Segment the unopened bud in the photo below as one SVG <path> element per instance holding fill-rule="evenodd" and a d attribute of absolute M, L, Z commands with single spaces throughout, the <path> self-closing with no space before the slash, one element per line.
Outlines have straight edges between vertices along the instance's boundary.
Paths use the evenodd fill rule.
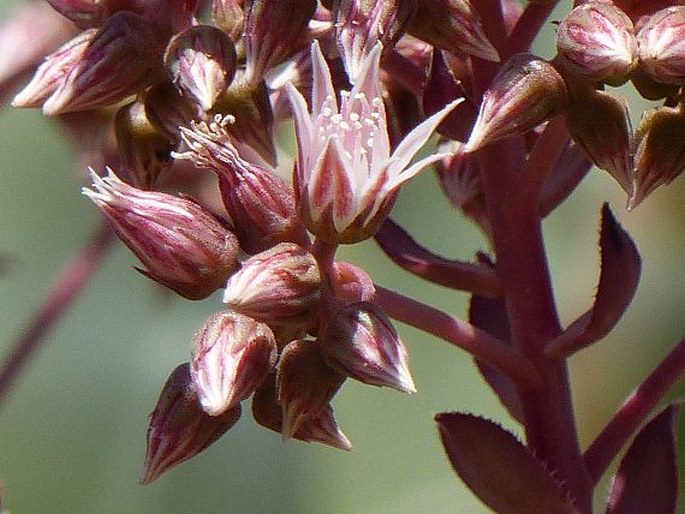
<path fill-rule="evenodd" d="M 188 198 L 180 198 L 165 193 L 143 191 L 124 183 L 109 169 L 107 177 L 99 177 L 91 170 L 94 190 L 84 188 L 82 192 L 94 202 L 108 219 L 119 237 L 141 261 L 146 269 L 142 273 L 189 299 L 200 299 L 205 298 L 224 285 L 227 278 L 237 265 L 238 243 L 236 237 L 198 203 Z"/>
<path fill-rule="evenodd" d="M 313 255 L 302 247 L 292 243 L 283 243 L 251 257 L 243 263 L 243 267 L 227 281 L 223 302 L 236 311 L 261 321 L 274 325 L 307 323 L 316 315 L 319 304 L 321 291 L 321 279 L 317 263 Z"/>
<path fill-rule="evenodd" d="M 658 82 L 681 85 L 685 85 L 685 6 L 672 6 L 652 14 L 641 27 L 637 35 L 637 39 L 639 43 L 639 55 L 641 68 Z"/>
<path fill-rule="evenodd" d="M 685 139 L 685 115 L 681 108 L 659 107 L 644 114 L 634 136 L 635 188 L 629 202 L 629 208 L 634 208 L 659 186 L 668 184 L 678 176 L 685 168 L 685 152 L 683 152 L 682 143 Z"/>
<path fill-rule="evenodd" d="M 416 7 L 416 0 L 342 0 L 338 3 L 335 15 L 336 39 L 343 61 L 346 70 L 351 82 L 355 82 L 363 62 L 377 42 L 381 42 L 385 48 L 389 48 L 402 36 L 405 26 L 414 14 Z"/>
<path fill-rule="evenodd" d="M 217 416 L 233 408 L 253 393 L 269 373 L 276 363 L 277 353 L 275 338 L 269 327 L 246 316 L 229 311 L 225 311 L 216 314 L 208 319 L 195 336 L 190 372 L 203 410 L 211 416 Z"/>
<path fill-rule="evenodd" d="M 371 385 L 392 387 L 402 392 L 410 393 L 417 392 L 408 367 L 408 354 L 391 322 L 380 308 L 369 302 L 360 302 L 342 305 L 333 313 L 320 336 L 321 351 L 325 361 L 333 368 L 357 380 Z"/>
<path fill-rule="evenodd" d="M 519 54 L 514 56 L 503 66 L 495 77 L 489 89 L 485 92 L 475 124 L 464 151 L 472 152 L 490 143 L 509 137 L 522 134 L 560 113 L 566 106 L 568 99 L 567 87 L 562 77 L 551 64 L 540 58 L 527 54 Z"/>
<path fill-rule="evenodd" d="M 174 36 L 168 45 L 164 57 L 164 63 L 170 74 L 174 83 L 182 94 L 187 95 L 193 99 L 206 111 L 210 110 L 218 98 L 226 91 L 234 76 L 237 64 L 236 52 L 232 40 L 220 29 L 210 25 L 196 25 Z"/>
<path fill-rule="evenodd" d="M 366 271 L 359 267 L 350 263 L 342 261 L 338 261 L 334 263 L 334 269 L 335 273 L 330 277 L 331 285 L 335 297 L 340 300 L 348 302 L 371 301 L 375 295 L 376 290 L 372 279 Z"/>
<path fill-rule="evenodd" d="M 306 42 L 303 36 L 316 8 L 316 0 L 282 0 L 278 1 L 264 0 L 253 0 L 249 3 L 245 25 L 246 80 L 251 86 L 259 84 L 268 70 L 287 59 L 305 46 Z"/>
<path fill-rule="evenodd" d="M 314 417 L 327 406 L 346 378 L 331 368 L 324 362 L 318 342 L 307 340 L 294 340 L 284 348 L 279 361 L 277 377 L 278 400 L 283 410 L 283 424 L 281 430 L 284 440 L 291 438 L 300 428 L 306 420 Z"/>
<path fill-rule="evenodd" d="M 138 481 L 144 485 L 150 484 L 165 472 L 180 463 L 200 453 L 218 439 L 237 422 L 241 414 L 241 407 L 238 405 L 219 416 L 213 417 L 205 413 L 200 407 L 190 378 L 189 365 L 185 363 L 177 367 L 168 378 L 155 408 L 151 414 L 147 434 L 147 447 L 144 465 Z"/>
<path fill-rule="evenodd" d="M 566 115 L 567 124 L 571 136 L 582 148 L 595 165 L 611 174 L 629 195 L 632 191 L 632 167 L 631 144 L 632 131 L 627 104 L 624 98 L 588 87 L 587 91 L 574 95 Z"/>
<path fill-rule="evenodd" d="M 145 106 L 138 100 L 118 110 L 115 119 L 115 130 L 117 141 L 117 146 L 122 167 L 136 177 L 138 186 L 144 189 L 149 189 L 155 182 L 162 170 L 170 165 L 171 141 L 156 129 L 147 117 Z"/>
<path fill-rule="evenodd" d="M 487 60 L 497 62 L 499 58 L 498 52 L 488 39 L 482 26 L 481 20 L 476 10 L 468 0 L 417 0 L 417 12 L 408 30 L 411 34 L 435 46 L 457 54 L 461 52 Z"/>
<path fill-rule="evenodd" d="M 218 175 L 223 202 L 234 223 L 236 232 L 242 248 L 250 254 L 259 253 L 281 242 L 293 242 L 305 246 L 308 242 L 308 236 L 297 210 L 293 189 L 273 171 L 247 161 L 240 156 L 225 128 L 226 122 L 219 117 L 212 123 L 193 123 L 190 128 L 181 128 L 183 138 L 189 148 L 187 152 L 174 155 L 193 161 L 196 165 L 210 169 Z"/>
<path fill-rule="evenodd" d="M 456 141 L 440 145 L 439 151 L 447 155 L 436 162 L 436 169 L 440 184 L 445 195 L 450 201 L 453 207 L 460 208 L 480 195 L 482 191 L 480 176 L 480 168 L 476 160 L 464 151 L 464 144 Z"/>
<path fill-rule="evenodd" d="M 77 66 L 97 35 L 97 29 L 92 29 L 83 32 L 63 45 L 54 52 L 46 57 L 44 61 L 37 69 L 28 85 L 16 95 L 12 102 L 13 107 L 37 107 L 42 105 L 55 91 L 69 73 Z"/>
<path fill-rule="evenodd" d="M 158 78 L 162 71 L 159 48 L 151 27 L 139 16 L 123 10 L 111 16 L 92 38 L 76 62 L 71 62 L 71 68 L 59 83 L 53 94 L 43 103 L 43 111 L 47 116 L 111 105 L 148 86 Z"/>
<path fill-rule="evenodd" d="M 181 96 L 177 89 L 169 82 L 164 82 L 155 85 L 145 91 L 142 96 L 142 100 L 145 106 L 145 113 L 146 117 L 156 130 L 173 142 L 178 142 L 182 139 L 180 127 L 189 126 L 193 120 L 201 117 L 201 110 L 197 104 L 185 97 Z"/>
<path fill-rule="evenodd" d="M 349 440 L 337 425 L 331 405 L 326 405 L 313 417 L 305 419 L 296 433 L 292 435 L 293 439 L 308 442 L 318 442 L 338 449 L 351 450 L 352 446 Z M 283 414 L 281 406 L 277 400 L 277 391 L 274 375 L 263 383 L 255 393 L 252 400 L 252 411 L 255 421 L 262 426 L 281 434 L 283 423 Z"/>
<path fill-rule="evenodd" d="M 592 81 L 604 81 L 616 85 L 625 82 L 636 61 L 637 53 L 637 43 L 633 33 L 633 24 L 629 17 L 610 3 L 592 1 L 578 6 L 559 24 L 557 35 L 557 48 L 562 66 L 569 71 Z"/>
<path fill-rule="evenodd" d="M 105 2 L 94 0 L 48 0 L 49 4 L 64 17 L 70 20 L 78 27 L 82 29 L 86 29 L 96 27 L 101 24 L 106 15 L 107 7 Z"/>
<path fill-rule="evenodd" d="M 213 25 L 219 28 L 235 41 L 242 35 L 244 27 L 244 20 L 245 16 L 242 6 L 242 0 L 212 0 L 211 15 Z"/>

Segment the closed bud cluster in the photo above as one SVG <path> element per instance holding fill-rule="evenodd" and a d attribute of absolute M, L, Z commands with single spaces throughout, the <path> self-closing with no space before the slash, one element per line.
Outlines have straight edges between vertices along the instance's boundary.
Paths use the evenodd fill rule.
<path fill-rule="evenodd" d="M 384 47 L 390 48 L 399 38 L 403 34 L 405 27 L 415 13 L 416 5 L 416 0 L 342 0 L 337 3 L 335 17 L 336 39 L 343 61 L 345 68 L 351 82 L 355 82 L 365 58 L 371 51 L 377 42 L 382 43 Z"/>
<path fill-rule="evenodd" d="M 560 63 L 566 70 L 592 81 L 603 81 L 613 84 L 618 84 L 626 81 L 637 59 L 637 43 L 633 31 L 633 24 L 629 17 L 610 3 L 599 1 L 591 1 L 576 7 L 559 25 L 557 35 L 557 49 Z"/>
<path fill-rule="evenodd" d="M 274 335 L 267 325 L 237 313 L 229 311 L 220 312 L 209 318 L 195 336 L 190 372 L 202 409 L 211 416 L 218 416 L 235 407 L 252 394 L 266 377 L 276 363 L 277 351 Z"/>
<path fill-rule="evenodd" d="M 243 159 L 239 154 L 225 128 L 227 121 L 217 117 L 213 123 L 192 124 L 191 128 L 180 128 L 189 151 L 175 155 L 187 159 L 199 166 L 213 170 L 218 175 L 223 202 L 233 222 L 242 248 L 250 254 L 259 253 L 281 242 L 292 242 L 307 246 L 308 237 L 298 214 L 292 187 L 279 177 L 271 170 Z"/>
<path fill-rule="evenodd" d="M 642 25 L 637 35 L 637 39 L 639 43 L 639 52 L 640 64 L 644 71 L 657 81 L 668 84 L 685 85 L 685 6 L 673 6 L 659 11 L 650 16 Z"/>
<path fill-rule="evenodd" d="M 246 260 L 240 270 L 233 274 L 226 285 L 223 300 L 230 308 L 245 315 L 270 324 L 278 325 L 307 324 L 316 316 L 319 305 L 322 283 L 317 263 L 313 255 L 305 249 L 293 243 L 281 243 Z"/>
<path fill-rule="evenodd" d="M 384 387 L 390 387 L 405 393 L 415 393 L 416 389 L 408 367 L 408 357 L 406 349 L 389 319 L 377 306 L 368 302 L 358 302 L 343 305 L 334 312 L 323 329 L 319 339 L 324 360 L 333 368 L 350 377 L 368 384 Z"/>
<path fill-rule="evenodd" d="M 237 422 L 241 414 L 241 406 L 237 405 L 218 416 L 210 416 L 201 409 L 190 376 L 188 363 L 177 366 L 168 379 L 150 417 L 147 433 L 147 447 L 144 464 L 138 481 L 144 485 L 150 484 L 165 472 L 178 464 L 195 456 L 212 444 Z"/>
<path fill-rule="evenodd" d="M 475 124 L 464 151 L 472 152 L 490 143 L 509 137 L 525 133 L 563 111 L 568 104 L 568 94 L 565 81 L 553 66 L 543 59 L 527 54 L 519 54 L 514 56 L 503 66 L 495 77 L 489 89 L 485 92 Z"/>
<path fill-rule="evenodd" d="M 174 36 L 168 45 L 164 57 L 164 63 L 171 76 L 174 83 L 181 93 L 190 96 L 206 112 L 212 108 L 217 100 L 228 88 L 236 71 L 237 61 L 236 53 L 233 42 L 222 30 L 210 25 L 196 25 Z"/>
<path fill-rule="evenodd" d="M 221 224 L 214 216 L 193 200 L 158 192 L 151 192 L 140 190 L 121 181 L 110 169 L 107 177 L 102 178 L 91 172 L 94 190 L 84 188 L 82 192 L 94 202 L 108 219 L 119 237 L 144 264 L 145 270 L 139 271 L 190 300 L 204 298 L 224 285 L 227 278 L 237 265 L 238 243 L 234 235 Z"/>

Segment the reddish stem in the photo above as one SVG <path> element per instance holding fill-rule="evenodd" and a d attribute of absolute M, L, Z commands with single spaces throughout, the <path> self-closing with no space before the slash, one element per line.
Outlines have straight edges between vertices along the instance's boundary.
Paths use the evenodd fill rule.
<path fill-rule="evenodd" d="M 544 461 L 569 492 L 580 512 L 589 514 L 592 510 L 592 485 L 580 452 L 574 417 L 566 363 L 552 360 L 544 356 L 544 346 L 561 333 L 553 295 L 542 235 L 540 213 L 536 202 L 531 202 L 524 194 L 520 182 L 527 179 L 521 173 L 521 159 L 515 157 L 520 146 L 509 140 L 486 148 L 480 152 L 483 183 L 488 214 L 493 230 L 494 245 L 497 257 L 496 267 L 503 284 L 513 343 L 522 353 L 534 361 L 545 382 L 545 388 L 537 391 L 519 391 L 523 411 L 528 444 L 539 458 Z M 535 174 L 543 175 L 539 169 Z"/>
<path fill-rule="evenodd" d="M 476 358 L 494 366 L 516 383 L 520 390 L 534 390 L 542 387 L 542 380 L 531 360 L 525 357 L 514 348 L 473 325 L 432 307 L 377 285 L 376 300 L 390 317 L 438 337 L 464 350 Z"/>
<path fill-rule="evenodd" d="M 685 338 L 677 344 L 645 380 L 633 391 L 610 421 L 584 454 L 584 459 L 594 484 L 597 483 L 610 464 L 616 457 L 621 449 L 667 392 L 685 375 Z"/>
<path fill-rule="evenodd" d="M 93 237 L 71 260 L 57 277 L 43 303 L 14 346 L 0 368 L 0 402 L 6 399 L 13 384 L 16 379 L 40 345 L 46 341 L 46 336 L 54 325 L 68 309 L 74 301 L 84 289 L 90 279 L 100 267 L 114 239 L 113 232 L 104 220 Z"/>

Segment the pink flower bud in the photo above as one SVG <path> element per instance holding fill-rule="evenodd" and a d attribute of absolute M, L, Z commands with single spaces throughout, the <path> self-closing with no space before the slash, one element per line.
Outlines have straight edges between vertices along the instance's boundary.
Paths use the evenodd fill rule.
<path fill-rule="evenodd" d="M 181 95 L 175 87 L 169 82 L 163 82 L 149 88 L 141 95 L 145 108 L 145 115 L 149 121 L 156 129 L 170 140 L 176 143 L 181 141 L 181 132 L 180 127 L 189 126 L 193 120 L 201 117 L 201 109 L 196 103 Z"/>
<path fill-rule="evenodd" d="M 101 1 L 93 0 L 48 0 L 49 4 L 64 17 L 70 20 L 79 28 L 84 29 L 95 27 L 101 24 L 106 14 L 106 3 Z"/>
<path fill-rule="evenodd" d="M 173 37 L 167 47 L 164 57 L 164 63 L 169 71 L 173 81 L 181 93 L 190 96 L 206 111 L 210 110 L 218 98 L 226 91 L 234 76 L 237 64 L 235 48 L 231 39 L 222 30 L 210 25 L 196 25 Z"/>
<path fill-rule="evenodd" d="M 673 6 L 659 11 L 649 17 L 639 30 L 638 34 L 640 67 L 658 82 L 669 84 L 685 85 L 685 6 Z"/>
<path fill-rule="evenodd" d="M 252 0 L 249 5 L 245 25 L 245 37 L 246 77 L 247 83 L 254 85 L 258 84 L 268 70 L 292 56 L 306 44 L 303 35 L 316 8 L 316 0 L 282 0 L 278 1 L 264 0 Z"/>
<path fill-rule="evenodd" d="M 144 485 L 150 484 L 168 470 L 180 463 L 200 453 L 218 439 L 237 422 L 241 414 L 241 407 L 238 405 L 219 416 L 211 417 L 200 408 L 193 385 L 190 380 L 189 364 L 185 363 L 177 367 L 168 378 L 155 408 L 151 414 L 147 434 L 147 447 L 144 465 L 138 481 Z"/>
<path fill-rule="evenodd" d="M 288 344 L 283 350 L 279 361 L 277 377 L 278 400 L 282 407 L 283 411 L 282 433 L 284 440 L 291 438 L 301 427 L 305 421 L 318 415 L 329 403 L 346 378 L 332 369 L 324 362 L 319 345 L 316 341 L 302 340 L 295 340 Z"/>
<path fill-rule="evenodd" d="M 76 59 L 70 58 L 67 63 L 68 72 L 59 82 L 53 93 L 43 104 L 43 113 L 49 116 L 69 112 L 85 110 L 114 104 L 155 81 L 163 71 L 160 58 L 161 51 L 152 29 L 143 18 L 130 12 L 122 11 L 108 18 L 103 26 L 92 36 L 84 48 L 80 44 L 73 49 Z"/>
<path fill-rule="evenodd" d="M 228 280 L 223 300 L 228 306 L 236 311 L 253 318 L 274 325 L 307 323 L 317 314 L 321 291 L 321 280 L 317 263 L 312 254 L 298 245 L 291 243 L 283 243 L 251 257 L 243 263 L 243 267 Z"/>
<path fill-rule="evenodd" d="M 83 32 L 66 43 L 50 55 L 46 57 L 44 61 L 37 69 L 28 85 L 16 95 L 12 102 L 13 107 L 37 107 L 43 104 L 55 91 L 63 81 L 66 76 L 78 65 L 97 35 L 97 29 L 92 29 Z"/>
<path fill-rule="evenodd" d="M 242 0 L 213 0 L 211 10 L 212 24 L 224 31 L 230 37 L 235 41 L 239 39 L 244 30 L 244 21 L 245 15 L 242 6 Z"/>
<path fill-rule="evenodd" d="M 371 385 L 392 387 L 402 392 L 410 393 L 417 392 L 408 367 L 408 357 L 406 349 L 390 321 L 380 308 L 369 302 L 358 302 L 344 305 L 338 308 L 329 319 L 320 336 L 321 351 L 325 361 L 333 368 L 357 380 Z"/>
<path fill-rule="evenodd" d="M 267 325 L 231 311 L 224 311 L 216 314 L 208 319 L 195 336 L 190 372 L 203 410 L 211 416 L 218 416 L 233 408 L 252 394 L 270 372 L 277 360 L 277 349 L 274 335 Z"/>
<path fill-rule="evenodd" d="M 499 61 L 498 52 L 488 39 L 483 29 L 481 20 L 476 9 L 466 0 L 417 0 L 417 13 L 409 29 L 411 34 L 435 46 L 457 54 L 461 52 L 495 62 Z"/>
<path fill-rule="evenodd" d="M 600 168 L 606 170 L 621 186 L 630 195 L 632 191 L 632 173 L 633 165 L 631 153 L 631 144 L 632 132 L 627 104 L 624 98 L 591 88 L 575 94 L 567 111 L 566 118 L 570 134 L 573 138 L 583 149 L 592 162 Z"/>
<path fill-rule="evenodd" d="M 514 56 L 503 66 L 495 77 L 489 89 L 485 92 L 475 124 L 464 151 L 473 152 L 490 143 L 509 137 L 522 134 L 555 116 L 565 108 L 568 100 L 567 88 L 562 77 L 551 64 L 537 57 L 527 54 L 519 54 Z"/>
<path fill-rule="evenodd" d="M 633 24 L 629 17 L 610 3 L 600 2 L 588 2 L 576 7 L 559 25 L 557 35 L 557 48 L 562 65 L 571 72 L 594 81 L 605 81 L 615 84 L 624 82 L 636 62 L 637 44 L 633 32 Z"/>
<path fill-rule="evenodd" d="M 192 124 L 190 129 L 182 127 L 180 130 L 189 150 L 175 156 L 193 161 L 197 166 L 209 168 L 218 175 L 224 204 L 235 225 L 235 229 L 242 247 L 247 252 L 252 254 L 261 252 L 281 242 L 293 242 L 304 246 L 308 244 L 308 237 L 296 209 L 295 198 L 292 187 L 276 175 L 274 171 L 249 162 L 240 157 L 225 127 L 225 120 L 216 117 L 213 123 Z"/>
<path fill-rule="evenodd" d="M 352 446 L 349 440 L 337 425 L 332 407 L 327 404 L 313 417 L 305 419 L 296 433 L 291 438 L 306 442 L 318 442 L 342 450 L 351 450 Z M 255 393 L 252 400 L 252 411 L 255 421 L 262 426 L 278 433 L 282 433 L 283 419 L 283 411 L 277 400 L 277 390 L 274 377 L 269 377 L 258 389 Z"/>
<path fill-rule="evenodd" d="M 376 292 L 375 286 L 372 279 L 366 271 L 359 267 L 347 262 L 338 261 L 333 264 L 335 272 L 333 276 L 329 277 L 334 295 L 337 299 L 349 302 L 368 301 L 372 300 Z"/>
<path fill-rule="evenodd" d="M 634 135 L 635 188 L 629 202 L 629 208 L 634 208 L 656 189 L 671 182 L 685 169 L 685 154 L 682 147 L 682 141 L 685 141 L 685 115 L 681 108 L 660 107 L 645 113 Z"/>
<path fill-rule="evenodd" d="M 405 26 L 416 10 L 416 0 L 342 0 L 337 3 L 335 16 L 336 40 L 347 73 L 352 83 L 356 81 L 363 61 L 373 48 L 377 42 L 381 42 L 384 46 L 389 48 L 402 36 Z"/>
<path fill-rule="evenodd" d="M 464 144 L 456 141 L 441 145 L 441 151 L 452 150 L 447 156 L 440 160 L 436 166 L 437 174 L 443 191 L 454 207 L 461 208 L 481 195 L 482 191 L 480 176 L 480 168 L 476 159 L 464 152 Z"/>
<path fill-rule="evenodd" d="M 101 178 L 91 170 L 94 190 L 84 188 L 82 192 L 93 201 L 108 219 L 119 237 L 141 261 L 146 269 L 142 273 L 189 299 L 205 298 L 224 285 L 228 276 L 236 267 L 239 248 L 235 236 L 198 203 L 188 198 L 181 198 L 159 192 L 150 192 L 137 189 L 119 180 L 110 169 L 107 177 Z"/>

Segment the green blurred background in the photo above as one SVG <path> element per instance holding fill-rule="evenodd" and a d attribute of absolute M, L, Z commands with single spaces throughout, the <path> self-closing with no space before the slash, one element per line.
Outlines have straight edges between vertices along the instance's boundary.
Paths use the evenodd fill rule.
<path fill-rule="evenodd" d="M 169 297 L 133 270 L 135 259 L 118 244 L 92 282 L 36 355 L 0 410 L 0 481 L 4 482 L 6 506 L 13 514 L 58 513 L 80 514 L 349 513 L 487 513 L 451 472 L 439 444 L 432 416 L 443 410 L 469 411 L 495 419 L 520 434 L 476 372 L 470 357 L 406 326 L 399 327 L 411 353 L 413 374 L 420 392 L 410 396 L 348 382 L 334 401 L 338 421 L 356 448 L 348 453 L 293 441 L 283 446 L 278 435 L 255 426 L 247 408 L 242 420 L 210 449 L 144 488 L 136 482 L 144 454 L 147 417 L 170 370 L 189 358 L 191 337 L 203 320 L 221 307 L 219 294 L 199 303 Z M 625 197 L 605 173 L 594 170 L 572 198 L 545 223 L 556 294 L 566 324 L 590 306 L 598 274 L 597 232 L 599 208 L 606 199 L 639 246 L 643 259 L 643 277 L 633 306 L 612 335 L 570 362 L 582 443 L 586 447 L 624 397 L 685 332 L 685 260 L 685 178 L 657 192 L 633 213 L 624 209 Z M 0 279 L 0 356 L 5 354 L 47 292 L 54 277 L 92 233 L 96 220 L 95 208 L 82 196 L 69 142 L 37 112 L 4 108 L 0 113 L 0 254 L 9 259 Z M 478 232 L 442 199 L 435 178 L 428 172 L 404 190 L 393 214 L 425 245 L 450 257 L 469 259 L 486 244 Z M 466 295 L 426 285 L 389 263 L 371 242 L 341 251 L 342 258 L 363 264 L 376 281 L 464 317 Z M 685 393 L 681 385 L 670 397 Z M 605 497 L 605 483 L 597 495 Z"/>

